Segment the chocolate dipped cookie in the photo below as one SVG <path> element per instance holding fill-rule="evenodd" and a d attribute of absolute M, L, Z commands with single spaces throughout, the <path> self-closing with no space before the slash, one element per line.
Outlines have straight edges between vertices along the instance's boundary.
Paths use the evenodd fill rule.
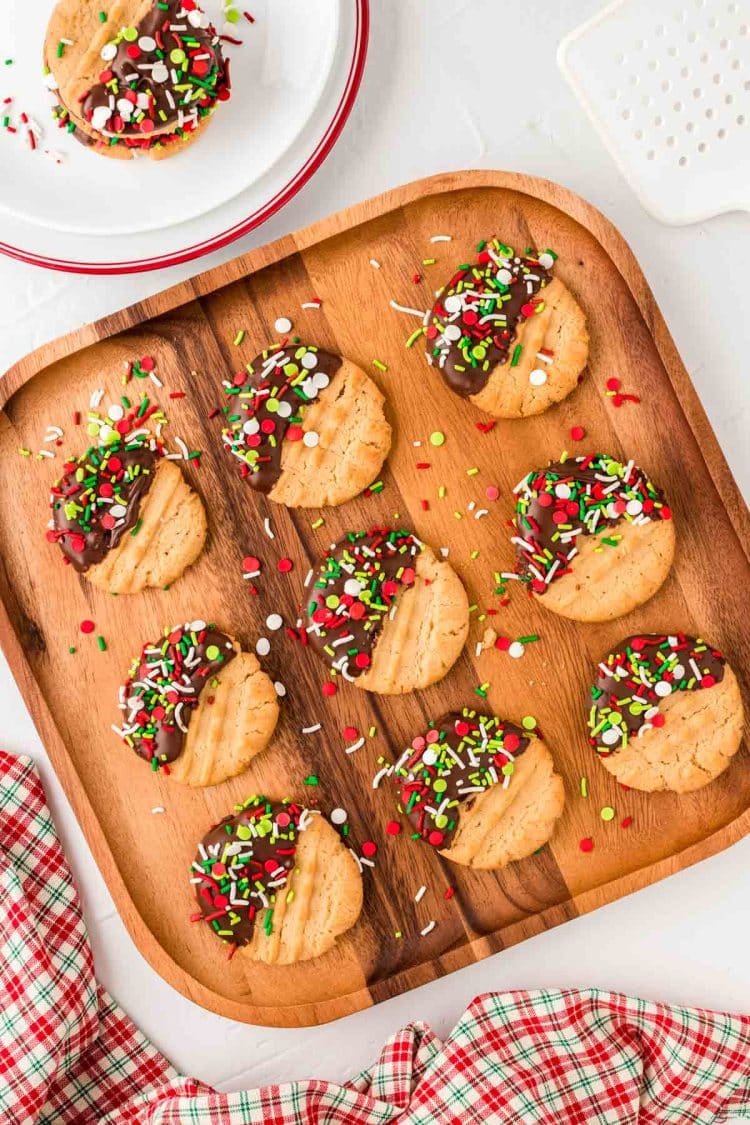
<path fill-rule="evenodd" d="M 44 45 L 45 82 L 60 100 L 55 112 L 58 122 L 98 154 L 125 159 L 144 154 L 159 160 L 182 150 L 203 132 L 219 101 L 228 99 L 230 91 L 229 73 L 217 33 L 196 0 L 113 0 L 103 8 L 99 0 L 59 0 L 50 19 Z"/>
<path fill-rule="evenodd" d="M 202 840 L 191 869 L 191 878 L 200 912 L 193 919 L 205 921 L 219 938 L 250 960 L 283 965 L 319 957 L 334 946 L 338 937 L 356 924 L 362 908 L 363 894 L 361 877 L 355 858 L 328 821 L 318 812 L 289 801 L 277 801 L 254 795 L 216 825 Z"/>
<path fill-rule="evenodd" d="M 425 325 L 428 363 L 437 367 L 450 390 L 497 418 L 520 418 L 539 414 L 566 397 L 575 389 L 588 358 L 588 335 L 584 313 L 566 286 L 551 274 L 557 256 L 551 251 L 518 253 L 495 238 L 480 244 L 475 262 L 459 265 L 452 278 L 439 291 Z"/>
<path fill-rule="evenodd" d="M 377 477 L 391 444 L 391 428 L 384 415 L 384 397 L 372 379 L 349 360 L 317 348 L 300 344 L 266 349 L 225 387 L 228 397 L 227 424 L 222 435 L 224 445 L 240 463 L 240 472 L 250 487 L 289 507 L 318 507 L 338 505 L 356 496 Z"/>
<path fill-rule="evenodd" d="M 194 787 L 216 785 L 246 770 L 253 758 L 265 748 L 273 735 L 279 712 L 276 690 L 253 653 L 242 652 L 238 643 L 214 626 L 198 620 L 167 629 L 158 641 L 145 644 L 139 657 L 134 661 L 127 681 L 120 691 L 121 726 L 113 728 L 122 740 L 155 770 L 162 769 L 178 781 Z"/>
<path fill-rule="evenodd" d="M 168 587 L 196 560 L 203 548 L 207 533 L 206 515 L 200 497 L 189 487 L 176 463 L 163 457 L 161 447 L 147 435 L 130 439 L 122 438 L 104 446 L 91 446 L 82 456 L 65 462 L 63 476 L 53 485 L 50 498 L 51 520 L 47 536 L 58 545 L 68 563 L 97 587 L 114 594 L 136 593 L 147 587 Z"/>
<path fill-rule="evenodd" d="M 332 546 L 312 586 L 305 627 L 309 643 L 322 656 L 334 676 L 340 676 L 366 690 L 384 694 L 400 694 L 423 688 L 441 679 L 457 660 L 465 644 L 469 625 L 469 607 L 466 591 L 451 565 L 409 531 L 377 527 L 368 531 L 354 532 Z"/>
<path fill-rule="evenodd" d="M 376 788 L 387 774 L 399 789 L 399 810 L 409 821 L 413 835 L 429 843 L 450 861 L 478 869 L 497 869 L 532 854 L 547 842 L 564 807 L 564 788 L 547 747 L 535 733 L 504 720 L 467 709 L 446 714 L 413 740 L 392 768 L 380 771 L 373 784 Z"/>
<path fill-rule="evenodd" d="M 721 653 L 703 640 L 680 633 L 669 635 L 646 634 L 629 637 L 600 663 L 596 682 L 592 688 L 588 724 L 590 741 L 604 767 L 624 785 L 644 791 L 671 790 L 682 793 L 698 789 L 715 779 L 728 765 L 741 744 L 743 725 L 743 707 L 737 678 Z"/>
<path fill-rule="evenodd" d="M 647 601 L 665 581 L 674 558 L 675 536 L 671 512 L 662 492 L 631 459 L 627 464 L 600 452 L 559 461 L 531 471 L 515 489 L 517 500 L 513 541 L 517 549 L 517 572 L 542 605 L 561 616 L 583 622 L 604 622 L 625 614 Z"/>

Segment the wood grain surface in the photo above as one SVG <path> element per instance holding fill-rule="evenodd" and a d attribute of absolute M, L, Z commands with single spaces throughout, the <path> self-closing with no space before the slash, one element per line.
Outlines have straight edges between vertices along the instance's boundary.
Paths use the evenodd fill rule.
<path fill-rule="evenodd" d="M 718 781 L 690 796 L 626 792 L 600 767 L 586 741 L 586 701 L 596 662 L 629 632 L 685 630 L 703 635 L 723 650 L 743 682 L 748 645 L 748 514 L 646 282 L 623 239 L 600 213 L 561 186 L 511 173 L 466 171 L 409 184 L 248 254 L 40 349 L 15 366 L 0 385 L 0 642 L 133 940 L 158 972 L 189 998 L 225 1016 L 266 1025 L 306 1025 L 337 1018 L 452 971 L 672 873 L 729 845 L 750 830 L 750 773 L 745 747 Z M 117 689 L 134 654 L 164 626 L 204 616 L 252 647 L 273 610 L 294 624 L 307 570 L 338 535 L 382 521 L 410 526 L 436 548 L 445 545 L 477 608 L 465 653 L 443 683 L 403 698 L 377 698 L 345 684 L 331 701 L 320 694 L 326 671 L 316 657 L 278 632 L 263 666 L 288 688 L 276 737 L 245 775 L 212 789 L 190 791 L 152 772 L 113 735 Z M 62 565 L 60 553 L 44 539 L 49 488 L 67 455 L 86 449 L 86 432 L 71 420 L 97 386 L 119 396 L 123 360 L 154 354 L 164 389 L 153 394 L 169 413 L 171 431 L 205 452 L 186 472 L 209 511 L 209 545 L 201 558 L 169 591 L 110 597 Z M 370 839 L 380 847 L 375 868 L 366 871 L 362 921 L 328 955 L 312 963 L 280 969 L 233 959 L 205 927 L 192 925 L 188 867 L 199 837 L 239 799 L 257 791 L 347 808 L 353 848 Z M 649 604 L 611 624 L 584 626 L 557 618 L 516 588 L 506 609 L 493 593 L 493 572 L 513 567 L 506 521 L 513 512 L 511 488 L 529 470 L 567 449 L 631 456 L 664 488 L 674 510 L 678 540 L 676 567 Z M 407 351 L 403 343 L 418 322 L 389 308 L 390 298 L 422 308 L 481 238 L 495 234 L 512 244 L 555 248 L 558 272 L 588 313 L 592 353 L 582 384 L 564 403 L 536 419 L 500 422 L 485 436 L 475 428 L 479 412 L 450 393 L 425 363 L 421 345 Z M 303 341 L 341 352 L 370 372 L 386 395 L 395 438 L 381 493 L 324 511 L 325 524 L 311 528 L 319 512 L 286 511 L 247 488 L 220 442 L 221 383 L 274 338 L 276 318 L 289 315 Z M 426 845 L 385 832 L 395 812 L 389 785 L 373 793 L 371 781 L 381 755 L 392 756 L 445 709 L 481 704 L 474 688 L 489 680 L 487 708 L 510 720 L 535 715 L 566 783 L 567 807 L 550 847 L 496 875 L 454 867 Z M 518 662 L 497 650 L 474 656 L 486 608 L 501 609 L 494 626 L 510 637 L 539 633 Z M 49 422 L 66 430 L 55 461 L 20 458 L 19 446 L 38 450 Z M 241 559 L 256 554 L 265 563 L 256 598 L 241 577 Z M 616 409 L 603 386 L 612 375 L 643 401 Z M 501 491 L 488 516 L 477 521 L 466 508 L 494 483 Z M 344 753 L 346 725 L 378 731 L 356 754 Z M 574 423 L 586 427 L 587 440 L 573 447 L 568 433 Z M 275 564 L 282 555 L 294 559 L 293 573 L 279 574 Z M 94 637 L 78 632 L 84 618 L 97 622 Z M 434 430 L 447 434 L 442 449 L 428 445 Z M 598 814 L 608 804 L 617 814 L 607 825 Z M 323 301 L 320 310 L 300 308 L 315 295 Z M 321 779 L 317 790 L 302 785 L 311 772 Z M 596 843 L 589 855 L 578 844 L 589 835 Z M 276 535 L 272 542 L 262 528 L 267 515 Z M 320 732 L 303 736 L 301 728 L 321 722 Z M 435 234 L 452 235 L 451 243 L 430 243 Z M 579 796 L 585 774 L 590 796 Z"/>

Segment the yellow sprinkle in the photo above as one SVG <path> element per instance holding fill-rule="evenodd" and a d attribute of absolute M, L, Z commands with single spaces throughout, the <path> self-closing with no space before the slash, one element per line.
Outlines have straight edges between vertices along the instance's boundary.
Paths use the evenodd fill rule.
<path fill-rule="evenodd" d="M 321 517 L 311 523 L 311 529 L 316 530 L 324 524 L 325 520 Z"/>
<path fill-rule="evenodd" d="M 479 550 L 473 550 L 470 555 L 471 559 L 475 559 L 478 558 L 480 553 Z"/>
<path fill-rule="evenodd" d="M 463 518 L 462 513 L 458 511 L 454 511 L 454 517 L 459 520 Z"/>
<path fill-rule="evenodd" d="M 467 475 L 471 477 L 472 476 L 474 476 L 478 474 L 480 470 L 476 467 L 471 468 L 467 470 Z"/>
<path fill-rule="evenodd" d="M 19 448 L 18 452 L 21 456 L 28 457 L 31 455 L 31 451 L 29 449 L 23 448 Z"/>
<path fill-rule="evenodd" d="M 438 490 L 438 495 L 441 500 L 446 497 L 447 490 L 445 485 L 441 485 Z"/>

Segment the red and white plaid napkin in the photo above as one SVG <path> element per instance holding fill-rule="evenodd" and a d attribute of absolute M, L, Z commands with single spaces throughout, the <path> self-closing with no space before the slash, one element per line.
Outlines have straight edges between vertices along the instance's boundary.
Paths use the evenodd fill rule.
<path fill-rule="evenodd" d="M 77 895 L 32 760 L 0 754 L 0 1125 L 231 1125 L 308 1125 L 319 1122 L 328 1125 L 449 1125 L 638 1123 L 642 1125 L 724 1122 L 729 1116 L 750 1118 L 750 1018 L 660 1005 L 593 990 L 490 994 L 475 999 L 445 1043 L 421 1024 L 411 1024 L 388 1040 L 374 1066 L 352 1082 L 305 1081 L 222 1095 L 196 1080 L 180 1076 L 97 983 Z"/>

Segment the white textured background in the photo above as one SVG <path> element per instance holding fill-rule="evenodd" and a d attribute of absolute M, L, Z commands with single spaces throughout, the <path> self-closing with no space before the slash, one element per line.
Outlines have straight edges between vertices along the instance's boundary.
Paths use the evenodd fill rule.
<path fill-rule="evenodd" d="M 488 167 L 519 170 L 558 180 L 591 200 L 617 224 L 640 260 L 741 488 L 750 490 L 750 324 L 746 301 L 750 240 L 748 215 L 735 214 L 682 230 L 662 227 L 644 212 L 616 170 L 557 70 L 555 52 L 559 38 L 600 7 L 600 0 L 373 0 L 370 55 L 360 98 L 344 134 L 325 166 L 289 207 L 255 235 L 200 263 L 131 278 L 81 278 L 40 271 L 0 257 L 0 370 L 42 342 L 347 205 L 414 178 L 453 168 Z M 0 658 L 0 707 L 3 748 L 35 755 L 83 897 L 100 979 L 179 1068 L 228 1089 L 313 1075 L 341 1080 L 370 1062 L 385 1036 L 411 1019 L 423 1019 L 445 1034 L 474 994 L 488 990 L 549 986 L 599 986 L 675 1002 L 750 1011 L 750 967 L 746 937 L 750 920 L 750 841 L 646 891 L 379 1007 L 318 1029 L 273 1030 L 233 1024 L 199 1009 L 171 989 L 145 963 L 127 936 L 54 776 L 4 661 Z"/>

